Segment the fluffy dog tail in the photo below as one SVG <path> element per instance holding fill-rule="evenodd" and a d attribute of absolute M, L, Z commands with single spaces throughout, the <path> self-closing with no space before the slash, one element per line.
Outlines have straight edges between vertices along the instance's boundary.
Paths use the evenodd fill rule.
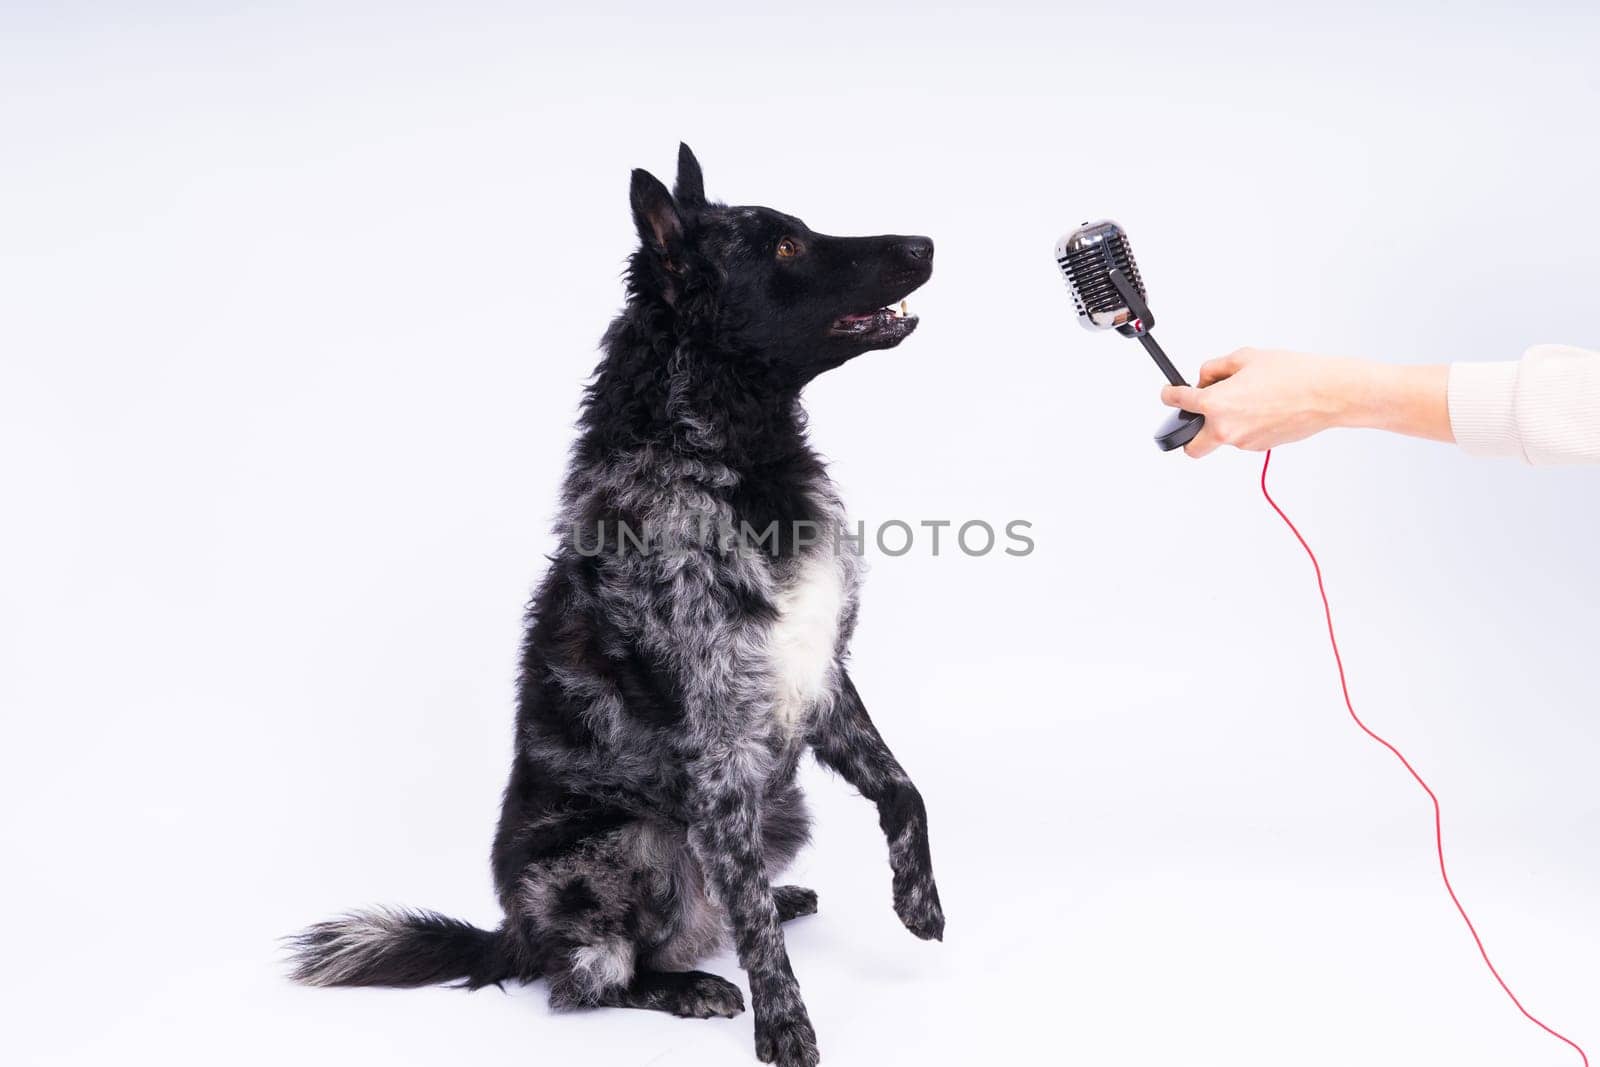
<path fill-rule="evenodd" d="M 470 989 L 500 983 L 518 973 L 504 930 L 493 933 L 431 911 L 382 909 L 352 913 L 314 925 L 286 939 L 291 957 L 293 980 L 309 985 L 417 987 L 456 981 Z"/>

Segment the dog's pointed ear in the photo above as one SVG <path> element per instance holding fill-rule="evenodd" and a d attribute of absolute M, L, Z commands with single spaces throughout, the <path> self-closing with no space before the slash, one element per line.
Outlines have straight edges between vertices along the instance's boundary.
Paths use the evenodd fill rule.
<path fill-rule="evenodd" d="M 645 170 L 636 169 L 631 173 L 630 202 L 641 241 L 645 248 L 669 258 L 677 251 L 682 239 L 683 227 L 678 208 L 667 188 L 656 178 Z"/>
<path fill-rule="evenodd" d="M 680 142 L 678 157 L 678 168 L 673 193 L 679 203 L 686 207 L 696 208 L 705 206 L 706 202 L 702 169 L 694 154 L 687 144 Z"/>

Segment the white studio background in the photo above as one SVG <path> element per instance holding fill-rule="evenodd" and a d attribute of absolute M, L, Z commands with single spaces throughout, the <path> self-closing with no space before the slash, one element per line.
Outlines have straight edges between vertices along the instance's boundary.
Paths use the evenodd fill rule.
<path fill-rule="evenodd" d="M 927 796 L 949 927 L 944 945 L 916 943 L 894 920 L 875 813 L 837 781 L 808 770 L 818 830 L 794 877 L 820 890 L 821 914 L 790 929 L 791 948 L 828 1064 L 1576 1064 L 1576 1055 L 1523 1020 L 1493 983 L 1437 881 L 1426 798 L 1344 715 L 1308 564 L 1256 491 L 1259 457 L 1228 453 L 1199 464 L 1153 449 L 1159 376 L 1133 342 L 1080 330 L 1049 252 L 1057 233 L 1089 217 L 1117 217 L 1132 233 L 1168 350 L 1185 369 L 1245 343 L 1433 362 L 1515 358 L 1532 342 L 1600 343 L 1599 16 L 1579 5 L 1076 5 L 1017 9 L 817 3 L 766 16 L 737 5 L 595 5 L 570 16 L 519 5 L 15 4 L 0 18 L 0 788 L 6 933 L 5 1062 L 753 1064 L 749 1019 L 694 1023 L 633 1012 L 551 1017 L 541 990 L 302 991 L 284 982 L 275 937 L 348 906 L 403 902 L 493 924 L 487 853 L 507 761 L 520 610 L 541 569 L 580 386 L 620 297 L 629 167 L 669 174 L 680 138 L 699 152 L 712 196 L 788 209 L 826 232 L 927 232 L 939 247 L 916 338 L 824 377 L 808 391 L 814 437 L 860 518 L 1031 520 L 1032 557 L 874 556 L 853 663 L 870 708 Z M 1324 558 L 1359 710 L 1410 754 L 1444 798 L 1452 872 L 1501 969 L 1533 1012 L 1600 1047 L 1600 813 L 1595 534 L 1600 473 L 1471 461 L 1451 448 L 1345 433 L 1281 451 L 1274 489 Z"/>

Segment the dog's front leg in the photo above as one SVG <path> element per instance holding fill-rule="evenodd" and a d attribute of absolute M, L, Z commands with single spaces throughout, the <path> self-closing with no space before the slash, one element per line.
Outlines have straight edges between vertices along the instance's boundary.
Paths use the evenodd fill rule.
<path fill-rule="evenodd" d="M 689 835 L 692 846 L 729 916 L 738 958 L 749 979 L 754 1017 L 757 1058 L 784 1067 L 814 1067 L 819 1061 L 816 1038 L 790 963 L 772 890 L 765 875 L 760 832 L 760 782 L 749 768 L 761 765 L 767 754 L 752 742 L 732 746 L 732 752 L 698 760 L 693 772 L 694 818 Z"/>
<path fill-rule="evenodd" d="M 873 724 L 848 674 L 842 677 L 841 690 L 832 707 L 814 721 L 808 739 L 819 762 L 835 772 L 876 805 L 889 848 L 895 911 L 907 928 L 919 938 L 942 940 L 945 921 L 931 864 L 926 810 L 922 797 Z"/>

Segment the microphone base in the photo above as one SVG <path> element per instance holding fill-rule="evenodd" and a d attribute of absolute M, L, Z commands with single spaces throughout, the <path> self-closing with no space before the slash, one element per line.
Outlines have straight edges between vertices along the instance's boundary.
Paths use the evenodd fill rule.
<path fill-rule="evenodd" d="M 1162 424 L 1154 436 L 1154 440 L 1162 451 L 1168 452 L 1185 446 L 1199 433 L 1204 424 L 1204 416 L 1193 412 L 1179 410 L 1172 413 Z"/>

